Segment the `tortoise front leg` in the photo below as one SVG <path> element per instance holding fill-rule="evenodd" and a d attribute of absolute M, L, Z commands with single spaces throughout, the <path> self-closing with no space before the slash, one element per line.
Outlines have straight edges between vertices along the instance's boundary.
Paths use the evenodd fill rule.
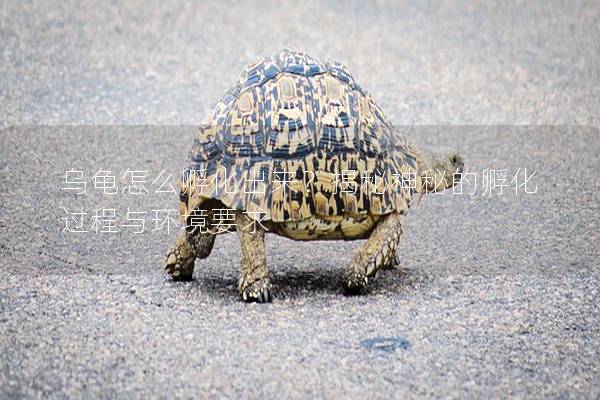
<path fill-rule="evenodd" d="M 179 234 L 175 242 L 166 254 L 165 269 L 175 280 L 180 280 L 184 281 L 191 280 L 193 274 L 195 259 L 200 258 L 202 259 L 208 257 L 211 252 L 214 245 L 215 235 L 207 232 L 203 232 L 197 227 L 188 230 L 182 230 Z"/>
<path fill-rule="evenodd" d="M 380 220 L 367 241 L 352 258 L 344 273 L 343 281 L 343 285 L 346 291 L 351 294 L 363 294 L 367 292 L 368 277 L 375 277 L 380 268 L 392 263 L 395 257 L 397 247 L 401 237 L 403 230 L 404 215 L 397 213 L 392 213 L 385 216 Z"/>
<path fill-rule="evenodd" d="M 395 250 L 393 253 L 395 253 L 390 257 L 389 262 L 388 262 L 380 267 L 380 270 L 392 270 L 400 266 L 399 261 L 396 255 L 396 254 Z"/>
<path fill-rule="evenodd" d="M 264 229 L 258 224 L 253 224 L 252 220 L 245 214 L 238 211 L 235 218 L 237 235 L 240 241 L 242 257 L 241 262 L 241 272 L 238 281 L 238 288 L 243 299 L 248 302 L 253 301 L 262 303 L 271 301 L 271 286 L 268 275 L 265 245 L 264 239 L 265 235 Z"/>

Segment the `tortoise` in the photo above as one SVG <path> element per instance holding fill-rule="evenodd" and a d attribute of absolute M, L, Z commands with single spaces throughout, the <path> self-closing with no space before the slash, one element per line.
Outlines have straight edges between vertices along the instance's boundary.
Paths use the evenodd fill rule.
<path fill-rule="evenodd" d="M 359 85 L 345 66 L 338 62 L 323 62 L 300 51 L 285 49 L 276 55 L 260 58 L 248 65 L 212 111 L 201 123 L 189 154 L 188 165 L 180 181 L 179 212 L 183 228 L 166 255 L 166 270 L 174 280 L 191 280 L 196 259 L 208 258 L 218 233 L 237 232 L 241 246 L 241 271 L 238 281 L 239 292 L 245 301 L 269 302 L 272 298 L 265 253 L 265 233 L 269 232 L 296 240 L 366 240 L 352 258 L 343 275 L 342 283 L 347 293 L 362 294 L 367 292 L 369 278 L 374 278 L 380 269 L 395 265 L 398 246 L 407 213 L 417 195 L 449 188 L 460 180 L 464 162 L 458 154 L 424 153 L 412 144 L 392 126 L 370 94 Z"/>

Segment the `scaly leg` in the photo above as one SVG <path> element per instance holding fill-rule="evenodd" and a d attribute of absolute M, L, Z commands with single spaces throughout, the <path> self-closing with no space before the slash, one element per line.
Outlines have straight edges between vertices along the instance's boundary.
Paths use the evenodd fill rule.
<path fill-rule="evenodd" d="M 347 293 L 356 294 L 363 294 L 367 292 L 368 277 L 375 277 L 380 268 L 392 262 L 403 231 L 403 227 L 404 215 L 397 213 L 392 213 L 385 216 L 380 220 L 367 241 L 353 257 L 345 271 L 343 279 L 343 285 Z"/>
<path fill-rule="evenodd" d="M 242 297 L 246 301 L 254 301 L 262 303 L 271 301 L 271 286 L 268 275 L 265 245 L 264 239 L 265 231 L 259 224 L 253 224 L 251 219 L 242 212 L 236 212 L 236 219 L 235 217 L 237 235 L 240 241 L 242 257 L 241 264 L 241 271 L 238 283 L 238 288 Z"/>
<path fill-rule="evenodd" d="M 187 281 L 192 279 L 195 259 L 200 258 L 202 259 L 208 257 L 213 248 L 216 235 L 203 232 L 197 227 L 189 230 L 182 230 L 178 236 L 174 244 L 169 250 L 166 255 L 165 270 L 176 280 Z"/>
<path fill-rule="evenodd" d="M 394 254 L 390 257 L 389 262 L 381 266 L 380 270 L 392 270 L 399 266 L 399 262 L 394 250 Z"/>

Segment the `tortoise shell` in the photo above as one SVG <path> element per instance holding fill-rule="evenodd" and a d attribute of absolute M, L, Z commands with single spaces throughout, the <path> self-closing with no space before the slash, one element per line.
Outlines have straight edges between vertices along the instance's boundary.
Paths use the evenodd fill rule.
<path fill-rule="evenodd" d="M 379 216 L 408 208 L 416 188 L 399 184 L 398 178 L 417 171 L 417 154 L 386 118 L 371 96 L 361 88 L 345 66 L 337 62 L 324 63 L 302 52 L 286 49 L 275 56 L 260 58 L 246 67 L 235 83 L 201 124 L 189 155 L 188 167 L 180 184 L 180 216 L 183 220 L 208 199 L 218 200 L 227 208 L 246 211 L 251 215 L 260 215 L 262 221 L 281 222 L 299 221 L 313 217 L 328 218 L 338 216 Z"/>

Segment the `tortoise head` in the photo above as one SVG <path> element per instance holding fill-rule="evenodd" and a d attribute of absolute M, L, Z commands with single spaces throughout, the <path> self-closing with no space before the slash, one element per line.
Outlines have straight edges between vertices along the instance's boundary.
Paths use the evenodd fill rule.
<path fill-rule="evenodd" d="M 434 153 L 424 156 L 421 165 L 421 180 L 422 184 L 421 193 L 439 192 L 451 187 L 460 182 L 464 166 L 464 161 L 462 157 L 456 153 Z"/>

